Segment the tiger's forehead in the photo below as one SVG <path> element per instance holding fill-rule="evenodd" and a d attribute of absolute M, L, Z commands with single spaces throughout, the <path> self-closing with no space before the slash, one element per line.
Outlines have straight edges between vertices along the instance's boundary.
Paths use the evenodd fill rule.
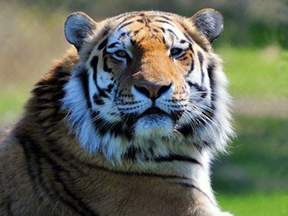
<path fill-rule="evenodd" d="M 144 43 L 148 41 L 152 43 L 158 42 L 166 44 L 168 42 L 172 40 L 184 38 L 183 30 L 183 26 L 177 21 L 180 19 L 170 14 L 166 14 L 149 12 L 140 12 L 138 13 L 128 14 L 120 19 L 118 19 L 118 22 L 114 23 L 115 26 L 113 32 L 113 37 L 117 36 L 117 39 L 123 41 L 129 37 L 131 43 L 132 42 L 138 43 L 140 42 Z"/>

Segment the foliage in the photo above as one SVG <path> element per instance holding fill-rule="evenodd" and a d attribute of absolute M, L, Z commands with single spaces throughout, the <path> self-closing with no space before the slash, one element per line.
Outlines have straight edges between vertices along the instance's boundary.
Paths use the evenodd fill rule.
<path fill-rule="evenodd" d="M 253 191 L 267 191 L 288 190 L 288 172 L 287 174 L 288 166 L 287 162 L 288 154 L 288 139 L 287 135 L 288 121 L 285 119 L 261 117 L 241 116 L 237 115 L 235 119 L 235 128 L 237 136 L 229 150 L 230 154 L 222 157 L 216 163 L 214 169 L 214 182 L 216 191 L 227 193 L 239 193 L 241 194 Z"/>
<path fill-rule="evenodd" d="M 274 45 L 270 45 L 262 49 L 247 47 L 236 47 L 218 46 L 216 51 L 224 60 L 224 65 L 225 71 L 230 81 L 231 85 L 230 89 L 233 96 L 245 96 L 262 98 L 283 97 L 288 97 L 288 91 L 287 85 L 288 75 L 288 51 L 282 49 L 278 46 Z"/>
<path fill-rule="evenodd" d="M 283 216 L 288 215 L 288 183 L 288 166 L 287 162 L 288 154 L 288 138 L 286 132 L 288 127 L 288 123 L 286 119 L 268 118 L 264 117 L 260 118 L 243 116 L 237 116 L 235 120 L 235 125 L 238 136 L 234 141 L 230 150 L 230 155 L 222 157 L 215 165 L 213 169 L 214 173 L 213 178 L 214 188 L 217 193 L 217 198 L 222 208 L 230 211 L 238 216 L 256 216 L 254 215 L 268 216 L 272 215 Z"/>
<path fill-rule="evenodd" d="M 236 216 L 288 216 L 288 207 L 287 205 L 288 201 L 288 197 L 287 193 L 282 192 L 272 193 L 265 193 L 251 193 L 243 195 L 222 195 L 216 196 L 222 209 L 229 211 Z"/>

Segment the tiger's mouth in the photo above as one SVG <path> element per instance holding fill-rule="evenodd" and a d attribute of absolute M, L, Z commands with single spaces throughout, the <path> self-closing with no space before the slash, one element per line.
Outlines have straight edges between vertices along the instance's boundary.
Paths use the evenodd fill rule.
<path fill-rule="evenodd" d="M 153 117 L 151 118 L 158 116 L 167 117 L 175 121 L 175 122 L 180 119 L 183 113 L 183 111 L 174 111 L 170 113 L 168 113 L 165 111 L 155 106 L 152 106 L 146 110 L 136 118 L 139 119 L 145 117 Z"/>
<path fill-rule="evenodd" d="M 157 107 L 154 106 L 149 108 L 141 114 L 140 113 L 139 118 L 150 115 L 163 115 L 170 116 L 168 113 Z"/>

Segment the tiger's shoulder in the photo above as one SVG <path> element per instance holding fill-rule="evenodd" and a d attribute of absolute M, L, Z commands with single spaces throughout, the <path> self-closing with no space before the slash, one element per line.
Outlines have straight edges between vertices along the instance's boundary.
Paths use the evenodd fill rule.
<path fill-rule="evenodd" d="M 45 139 L 45 133 L 52 129 L 55 125 L 55 120 L 62 118 L 64 114 L 60 112 L 60 106 L 59 101 L 64 94 L 63 87 L 68 80 L 71 74 L 71 68 L 77 63 L 78 59 L 77 53 L 75 49 L 71 47 L 61 59 L 54 63 L 51 69 L 35 86 L 31 93 L 31 97 L 26 103 L 23 113 L 17 122 L 8 127 L 6 127 L 0 131 L 0 183 L 1 187 L 0 192 L 0 209 L 1 215 L 34 215 L 37 210 L 41 216 L 52 215 L 51 210 L 56 203 L 52 204 L 51 200 L 46 198 L 41 198 L 43 191 L 35 186 L 34 181 L 42 181 L 37 176 L 36 166 L 34 164 L 36 161 L 31 152 L 39 153 L 38 147 L 50 144 Z M 60 212 L 65 210 L 55 210 L 58 216 Z M 61 121 L 57 122 L 60 126 Z"/>

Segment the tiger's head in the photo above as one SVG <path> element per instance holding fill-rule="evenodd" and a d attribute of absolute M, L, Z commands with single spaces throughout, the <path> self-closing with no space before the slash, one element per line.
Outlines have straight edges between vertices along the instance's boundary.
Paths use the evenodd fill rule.
<path fill-rule="evenodd" d="M 77 12 L 70 15 L 65 24 L 65 33 L 67 40 L 78 49 L 79 60 L 73 69 L 71 79 L 65 87 L 66 96 L 63 100 L 63 108 L 69 110 L 67 115 L 71 131 L 75 131 L 81 145 L 90 153 L 99 153 L 106 156 L 110 160 L 120 161 L 124 159 L 151 160 L 171 154 L 189 155 L 192 151 L 217 150 L 223 150 L 232 132 L 230 124 L 229 101 L 229 96 L 226 91 L 226 79 L 221 67 L 221 61 L 218 56 L 214 54 L 211 45 L 212 41 L 220 35 L 223 29 L 223 19 L 220 13 L 212 9 L 203 9 L 190 18 L 181 17 L 175 14 L 153 11 L 125 13 L 98 23 L 82 12 Z"/>

